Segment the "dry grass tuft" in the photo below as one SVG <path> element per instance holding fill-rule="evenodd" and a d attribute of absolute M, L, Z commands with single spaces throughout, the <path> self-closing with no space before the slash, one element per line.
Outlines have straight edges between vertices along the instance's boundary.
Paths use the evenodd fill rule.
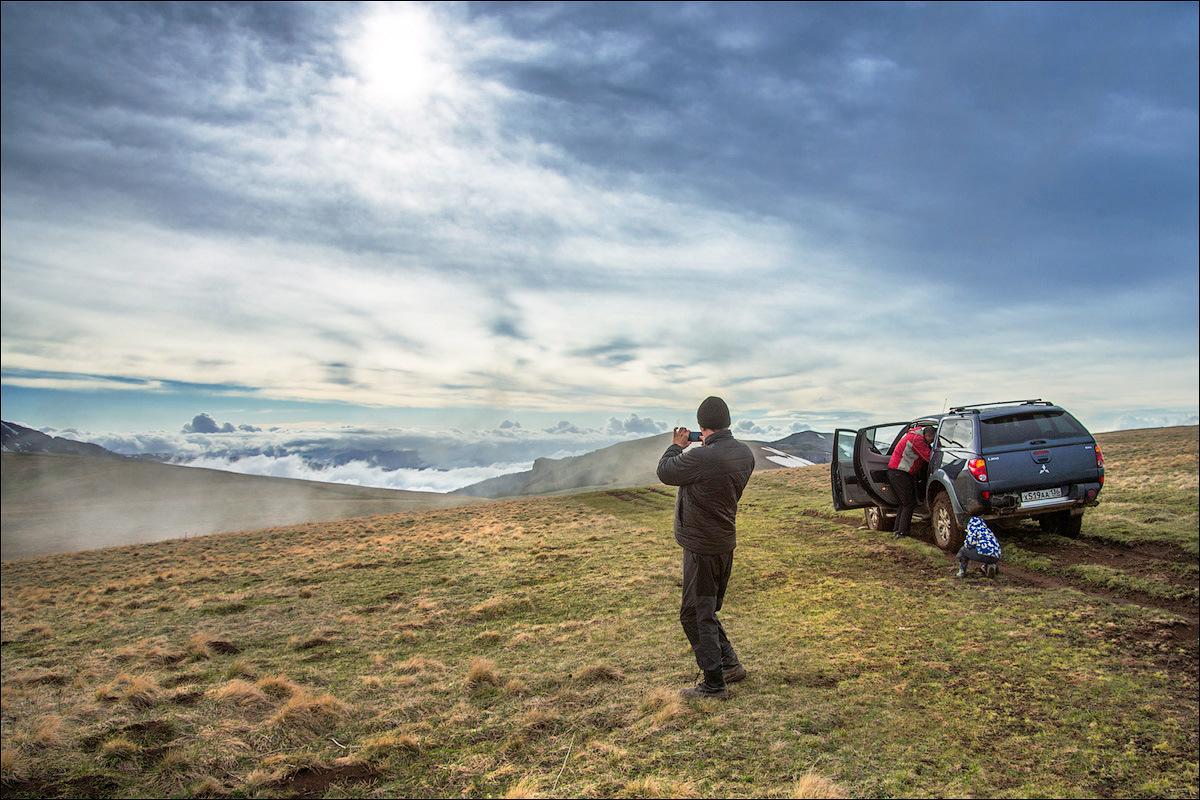
<path fill-rule="evenodd" d="M 189 792 L 189 796 L 198 798 L 205 797 L 215 797 L 225 795 L 225 787 L 215 778 L 210 776 L 203 779 L 190 787 Z"/>
<path fill-rule="evenodd" d="M 841 800 L 850 796 L 847 790 L 823 776 L 811 771 L 800 778 L 794 785 L 790 797 L 796 800 L 820 800 L 824 799 Z"/>
<path fill-rule="evenodd" d="M 151 664 L 155 666 L 162 667 L 170 666 L 181 662 L 186 659 L 187 655 L 186 651 L 175 649 L 170 649 L 158 646 L 154 646 L 145 652 L 145 659 Z"/>
<path fill-rule="evenodd" d="M 490 631 L 485 631 L 476 636 L 474 640 L 475 643 L 483 646 L 492 646 L 497 644 L 502 640 L 502 636 L 498 632 Z"/>
<path fill-rule="evenodd" d="M 66 743 L 67 737 L 64 730 L 65 724 L 62 717 L 52 714 L 41 715 L 34 719 L 29 739 L 34 746 L 46 748 L 61 746 Z"/>
<path fill-rule="evenodd" d="M 159 767 L 164 770 L 170 772 L 183 772 L 191 768 L 192 764 L 184 750 L 178 747 L 170 747 L 164 751 L 158 762 Z"/>
<path fill-rule="evenodd" d="M 665 689 L 660 688 L 651 690 L 639 700 L 637 708 L 638 712 L 649 719 L 650 723 L 655 727 L 667 727 L 680 723 L 688 711 L 678 693 Z"/>
<path fill-rule="evenodd" d="M 384 733 L 369 737 L 363 743 L 363 755 L 369 759 L 379 759 L 386 758 L 399 753 L 415 754 L 420 752 L 420 741 L 416 736 L 398 733 Z"/>
<path fill-rule="evenodd" d="M 20 641 L 30 641 L 38 639 L 48 638 L 52 638 L 52 631 L 47 625 L 34 625 L 19 634 Z"/>
<path fill-rule="evenodd" d="M 593 740 L 587 744 L 587 750 L 595 753 L 612 766 L 614 766 L 625 763 L 629 757 L 629 752 L 625 748 L 600 740 Z"/>
<path fill-rule="evenodd" d="M 208 635 L 204 633 L 195 633 L 188 642 L 187 650 L 189 654 L 198 659 L 204 660 L 212 657 L 213 653 L 208 645 L 209 639 Z"/>
<path fill-rule="evenodd" d="M 140 754 L 141 750 L 138 745 L 126 737 L 122 736 L 117 736 L 103 743 L 100 749 L 100 758 L 107 763 L 115 764 L 132 761 Z"/>
<path fill-rule="evenodd" d="M 160 697 L 160 689 L 158 683 L 151 675 L 132 675 L 121 673 L 109 683 L 97 689 L 94 696 L 98 700 L 112 702 L 125 702 L 137 708 L 148 708 L 156 704 Z"/>
<path fill-rule="evenodd" d="M 624 680 L 624 675 L 618 670 L 602 663 L 597 663 L 586 667 L 579 672 L 574 677 L 583 682 L 620 681 Z"/>
<path fill-rule="evenodd" d="M 476 658 L 472 660 L 467 675 L 467 681 L 468 685 L 475 687 L 486 683 L 495 686 L 500 686 L 500 680 L 495 671 L 495 667 L 494 663 L 486 659 Z"/>
<path fill-rule="evenodd" d="M 339 724 L 349 715 L 350 707 L 330 694 L 315 695 L 306 689 L 300 689 L 270 718 L 273 724 L 282 728 L 306 730 L 314 733 L 332 728 Z"/>
<path fill-rule="evenodd" d="M 553 712 L 540 708 L 534 708 L 523 715 L 521 721 L 523 729 L 528 733 L 543 732 L 552 728 L 559 719 L 558 715 Z"/>
<path fill-rule="evenodd" d="M 242 649 L 229 640 L 213 638 L 207 633 L 200 632 L 193 635 L 189 641 L 187 649 L 188 654 L 199 660 L 206 660 L 217 655 L 238 654 Z"/>
<path fill-rule="evenodd" d="M 219 702 L 233 704 L 241 708 L 263 708 L 271 706 L 271 702 L 265 694 L 256 686 L 240 679 L 235 679 L 211 691 L 210 695 Z"/>
<path fill-rule="evenodd" d="M 401 674 L 419 674 L 431 672 L 440 672 L 446 669 L 445 665 L 441 661 L 420 656 L 415 656 L 407 660 L 396 665 L 395 670 Z"/>
<path fill-rule="evenodd" d="M 227 678 L 253 678 L 257 677 L 252 666 L 246 659 L 238 658 L 230 662 L 225 668 L 224 673 Z"/>
<path fill-rule="evenodd" d="M 690 783 L 667 779 L 641 778 L 626 784 L 626 792 L 633 797 L 644 798 L 698 798 L 702 795 Z"/>
<path fill-rule="evenodd" d="M 245 777 L 245 783 L 249 788 L 260 790 L 268 788 L 276 779 L 275 774 L 268 770 L 260 769 L 254 769 Z"/>
<path fill-rule="evenodd" d="M 505 792 L 502 797 L 508 800 L 518 800 L 536 797 L 538 782 L 533 776 L 527 775 L 521 778 Z"/>
<path fill-rule="evenodd" d="M 17 686 L 58 685 L 64 685 L 69 681 L 68 676 L 62 673 L 43 669 L 36 669 L 30 671 L 18 673 L 10 678 L 9 682 Z"/>
<path fill-rule="evenodd" d="M 281 675 L 274 675 L 264 677 L 258 681 L 258 688 L 271 697 L 278 699 L 288 698 L 294 695 L 300 688 L 298 685 Z"/>
<path fill-rule="evenodd" d="M 18 750 L 11 747 L 1 747 L 0 752 L 0 778 L 5 784 L 18 781 L 25 777 L 25 764 Z"/>

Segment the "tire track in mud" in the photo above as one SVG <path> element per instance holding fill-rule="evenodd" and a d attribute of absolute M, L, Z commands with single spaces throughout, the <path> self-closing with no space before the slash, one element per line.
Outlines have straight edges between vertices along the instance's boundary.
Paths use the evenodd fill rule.
<path fill-rule="evenodd" d="M 1171 568 L 1174 564 L 1187 562 L 1195 559 L 1179 548 L 1155 544 L 1126 547 L 1083 537 L 1058 543 L 1032 541 L 1022 536 L 1023 531 L 1016 531 L 1000 538 L 1026 551 L 1053 558 L 1056 567 L 1098 565 L 1136 576 L 1154 578 L 1181 588 L 1194 590 L 1197 585 Z M 1172 644 L 1187 651 L 1192 664 L 1200 663 L 1200 612 L 1195 597 L 1174 600 L 1130 589 L 1110 589 L 1089 584 L 1074 576 L 1027 569 L 1008 564 L 1001 564 L 1001 575 L 1013 583 L 1050 591 L 1066 588 L 1115 603 L 1136 605 L 1168 612 L 1182 620 L 1181 624 L 1163 623 L 1161 630 Z"/>
<path fill-rule="evenodd" d="M 1196 559 L 1179 548 L 1160 544 L 1125 547 L 1084 537 L 1059 543 L 1038 542 L 1036 532 L 1017 530 L 1001 534 L 1001 544 L 1010 543 L 1026 551 L 1052 558 L 1058 568 L 1099 564 L 1133 576 L 1151 577 L 1185 589 L 1196 589 L 1198 584 L 1171 568 L 1176 564 L 1192 562 Z M 1014 585 L 1051 591 L 1068 588 L 1086 595 L 1118 604 L 1126 604 L 1161 610 L 1175 616 L 1179 621 L 1163 621 L 1149 638 L 1156 638 L 1187 653 L 1184 659 L 1194 669 L 1200 662 L 1200 609 L 1194 597 L 1174 600 L 1128 589 L 1110 589 L 1089 584 L 1077 577 L 1067 574 L 1042 572 L 1002 563 L 998 580 Z M 935 547 L 927 523 L 914 522 L 913 537 Z M 911 561 L 904 552 L 895 552 L 897 561 L 925 570 L 923 566 Z M 945 553 L 947 575 L 951 575 L 956 559 L 953 554 Z M 886 547 L 891 541 L 891 534 L 875 534 L 881 537 L 880 544 Z M 862 532 L 873 533 L 862 524 L 850 526 Z"/>
<path fill-rule="evenodd" d="M 1188 651 L 1193 662 L 1200 661 L 1200 611 L 1194 598 L 1173 600 L 1129 589 L 1109 589 L 1088 584 L 1066 575 L 1051 574 L 1004 564 L 1001 573 L 1022 584 L 1048 590 L 1067 588 L 1116 603 L 1125 603 L 1166 611 L 1181 619 L 1182 623 L 1166 627 L 1174 644 Z M 1020 546 L 1025 550 L 1054 558 L 1058 566 L 1071 566 L 1096 564 L 1110 567 L 1130 574 L 1156 578 L 1184 588 L 1195 588 L 1196 584 L 1170 570 L 1170 564 L 1187 557 L 1183 552 L 1163 547 L 1124 548 L 1079 538 L 1068 545 L 1060 546 L 1023 542 Z"/>

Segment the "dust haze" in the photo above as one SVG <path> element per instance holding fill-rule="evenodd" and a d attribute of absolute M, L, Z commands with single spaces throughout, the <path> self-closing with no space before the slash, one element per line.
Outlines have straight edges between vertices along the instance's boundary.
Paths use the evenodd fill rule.
<path fill-rule="evenodd" d="M 479 501 L 472 497 L 392 490 L 263 477 L 129 460 L 111 460 L 52 454 L 3 453 L 3 498 L 0 507 L 0 547 L 4 560 L 236 531 L 465 504 Z"/>

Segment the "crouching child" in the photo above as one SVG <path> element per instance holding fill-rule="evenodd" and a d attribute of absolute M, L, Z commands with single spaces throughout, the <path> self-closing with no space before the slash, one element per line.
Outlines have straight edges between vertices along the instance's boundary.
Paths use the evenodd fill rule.
<path fill-rule="evenodd" d="M 998 540 L 984 521 L 978 517 L 971 517 L 966 529 L 965 543 L 958 553 L 959 567 L 956 578 L 965 578 L 970 561 L 978 562 L 982 573 L 988 577 L 995 577 L 998 572 L 998 564 L 1001 559 L 1002 553 Z"/>

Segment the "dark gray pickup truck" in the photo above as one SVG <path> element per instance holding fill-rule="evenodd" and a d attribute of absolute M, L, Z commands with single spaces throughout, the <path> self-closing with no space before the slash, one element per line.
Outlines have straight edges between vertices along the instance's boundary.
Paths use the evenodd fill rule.
<path fill-rule="evenodd" d="M 898 423 L 890 423 L 853 430 L 836 430 L 831 469 L 833 503 L 837 510 L 864 508 L 869 529 L 890 531 L 894 524 L 895 497 L 887 478 L 888 459 L 901 438 L 915 426 L 934 425 L 938 431 L 930 462 L 917 477 L 918 506 L 914 519 L 931 519 L 934 538 L 941 548 L 954 552 L 962 545 L 965 525 L 973 515 L 991 521 L 1035 516 L 1044 530 L 1073 538 L 1080 533 L 1084 509 L 1096 505 L 1104 480 L 1103 453 L 1088 430 L 1064 409 L 1039 399 L 954 407 L 949 412 Z"/>

